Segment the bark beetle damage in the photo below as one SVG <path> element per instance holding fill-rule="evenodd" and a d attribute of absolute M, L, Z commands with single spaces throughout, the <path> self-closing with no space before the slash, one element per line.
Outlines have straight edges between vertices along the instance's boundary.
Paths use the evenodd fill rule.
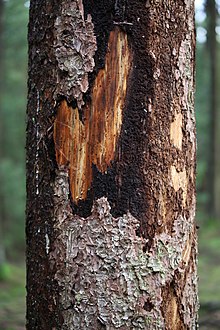
<path fill-rule="evenodd" d="M 193 75 L 192 71 L 193 55 L 193 1 L 173 0 L 157 1 L 118 0 L 76 1 L 72 0 L 60 1 L 32 0 L 31 4 L 30 45 L 30 62 L 28 138 L 28 194 L 27 217 L 28 249 L 28 329 L 103 329 L 129 329 L 168 330 L 170 324 L 175 325 L 175 330 L 196 330 L 197 293 L 196 256 L 196 243 L 194 227 L 195 153 L 195 135 L 193 111 Z M 69 185 L 72 177 L 77 189 L 72 192 L 79 206 L 82 189 L 87 197 L 74 216 L 71 208 Z M 113 58 L 113 54 L 133 62 L 131 75 L 116 62 L 114 69 L 107 63 L 108 56 Z M 111 88 L 117 93 L 120 86 L 121 100 L 110 99 L 110 86 L 106 87 L 111 73 Z M 125 87 L 115 74 L 107 70 L 119 71 L 130 82 Z M 53 123 L 53 109 L 58 109 L 53 136 L 48 136 Z M 112 44 L 123 43 L 119 51 Z M 38 96 L 40 96 L 40 110 L 37 116 Z M 107 95 L 111 107 L 105 108 Z M 107 137 L 113 140 L 113 145 L 108 144 Z M 66 99 L 57 107 L 57 100 Z M 33 157 L 33 150 L 38 151 L 37 157 Z M 116 116 L 121 119 L 115 127 Z M 85 167 L 89 176 L 83 176 Z M 56 160 L 54 149 L 53 140 L 56 145 Z M 127 41 L 132 52 L 126 49 Z M 36 129 L 39 120 L 39 136 Z M 85 209 L 88 200 L 89 212 Z M 90 117 L 96 119 L 90 123 Z M 75 151 L 78 158 L 73 158 Z M 120 30 L 115 29 L 116 24 Z"/>
<path fill-rule="evenodd" d="M 182 141 L 183 137 L 182 130 L 182 125 L 183 117 L 181 113 L 179 113 L 175 115 L 175 119 L 174 120 L 171 124 L 170 129 L 170 137 L 171 141 L 174 145 L 176 147 L 182 150 Z"/>
<path fill-rule="evenodd" d="M 182 192 L 182 204 L 184 208 L 185 206 L 187 194 L 187 174 L 185 169 L 184 167 L 183 171 L 177 172 L 175 166 L 171 166 L 171 182 L 175 192 L 178 192 L 181 188 Z"/>
<path fill-rule="evenodd" d="M 132 58 L 128 45 L 127 37 L 125 33 L 116 28 L 115 30 L 110 33 L 105 65 L 104 69 L 100 70 L 95 80 L 91 93 L 91 104 L 85 106 L 83 122 L 81 121 L 78 109 L 73 109 L 64 99 L 59 107 L 55 121 L 54 128 L 54 136 L 56 152 L 56 157 L 58 165 L 64 165 L 69 166 L 70 187 L 73 201 L 77 204 L 78 200 L 84 200 L 87 196 L 87 192 L 91 185 L 92 179 L 92 164 L 96 166 L 100 173 L 104 173 L 113 161 L 122 124 L 122 111 L 124 107 L 129 73 L 131 68 Z"/>
<path fill-rule="evenodd" d="M 52 267 L 55 266 L 56 272 L 55 277 L 59 286 L 66 289 L 60 292 L 60 299 L 56 302 L 62 311 L 63 319 L 62 329 L 76 330 L 87 329 L 126 329 L 146 329 L 150 330 L 175 329 L 195 329 L 196 317 L 195 311 L 197 307 L 194 297 L 190 298 L 189 283 L 185 284 L 180 281 L 179 287 L 182 291 L 184 303 L 177 304 L 177 298 L 173 289 L 168 289 L 169 293 L 166 297 L 162 295 L 163 289 L 173 284 L 175 273 L 184 274 L 185 264 L 182 259 L 188 240 L 188 234 L 192 229 L 195 214 L 190 214 L 188 221 L 180 216 L 173 225 L 173 237 L 165 233 L 155 236 L 151 249 L 148 253 L 142 252 L 147 240 L 136 235 L 136 231 L 140 222 L 129 213 L 125 214 L 121 217 L 115 218 L 111 215 L 110 206 L 106 198 L 102 198 L 96 201 L 93 207 L 92 214 L 87 218 L 71 215 L 68 196 L 68 183 L 65 170 L 60 170 L 57 174 L 55 194 L 56 204 L 60 206 L 56 215 L 56 226 L 59 230 L 59 234 L 49 255 Z M 163 309 L 165 300 L 167 308 Z"/>
<path fill-rule="evenodd" d="M 148 41 L 149 13 L 145 6 L 145 2 L 141 2 L 133 0 L 128 2 L 123 0 L 115 1 L 110 0 L 96 1 L 96 6 L 90 1 L 84 0 L 85 14 L 91 14 L 97 39 L 97 51 L 94 58 L 96 65 L 94 72 L 89 75 L 91 84 L 92 85 L 98 71 L 103 66 L 107 44 L 108 36 L 111 30 L 117 26 L 127 34 L 133 57 L 132 75 L 129 80 L 127 97 L 123 113 L 123 120 L 117 150 L 110 169 L 109 167 L 105 173 L 100 173 L 94 165 L 93 170 L 93 179 L 91 191 L 84 203 L 79 202 L 74 211 L 85 218 L 90 212 L 94 200 L 103 196 L 107 196 L 112 208 L 112 214 L 116 217 L 125 213 L 130 210 L 131 214 L 140 220 L 142 224 L 139 231 L 140 235 L 153 236 L 154 229 L 146 230 L 150 221 L 151 215 L 148 208 L 148 200 L 145 192 L 148 190 L 146 177 L 143 172 L 145 171 L 144 167 L 148 160 L 146 156 L 146 151 L 148 144 L 147 109 L 148 97 L 153 98 L 153 83 L 152 60 L 151 56 L 148 51 Z"/>
<path fill-rule="evenodd" d="M 164 310 L 165 316 L 164 314 L 165 322 L 165 329 L 167 330 L 180 329 L 184 329 L 184 325 L 180 317 L 179 311 L 178 308 L 177 295 L 176 295 L 173 287 L 173 283 L 172 282 L 163 290 L 162 295 L 164 303 Z"/>

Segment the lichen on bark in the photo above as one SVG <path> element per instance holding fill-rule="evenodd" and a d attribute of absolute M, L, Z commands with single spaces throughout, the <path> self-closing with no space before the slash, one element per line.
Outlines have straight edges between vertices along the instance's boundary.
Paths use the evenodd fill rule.
<path fill-rule="evenodd" d="M 182 216 L 178 216 L 174 223 L 172 236 L 165 232 L 155 236 L 150 251 L 145 252 L 145 247 L 147 240 L 137 235 L 139 223 L 129 212 L 121 217 L 115 218 L 111 215 L 109 203 L 105 197 L 99 199 L 94 204 L 91 216 L 84 218 L 71 214 L 68 200 L 69 188 L 66 169 L 64 168 L 57 172 L 55 187 L 55 202 L 57 209 L 54 220 L 58 235 L 54 243 L 54 247 L 49 256 L 52 266 L 56 269 L 55 278 L 60 289 L 60 300 L 56 302 L 61 308 L 64 322 L 61 328 L 70 330 L 85 329 L 99 329 L 100 323 L 107 329 L 139 329 L 158 330 L 165 329 L 165 321 L 161 311 L 163 301 L 161 293 L 163 287 L 168 285 L 173 281 L 176 272 L 183 273 L 189 260 L 183 258 L 186 249 L 190 234 L 193 230 L 194 213 L 187 220 Z M 182 303 L 184 307 L 180 313 L 181 317 L 184 318 L 187 329 L 195 329 L 196 317 L 192 318 L 192 310 L 196 311 L 195 297 L 191 298 L 192 291 L 191 279 L 187 277 Z"/>
<path fill-rule="evenodd" d="M 29 111 L 39 124 L 40 134 L 33 134 L 33 123 L 29 118 L 28 167 L 28 266 L 29 270 L 28 281 L 28 329 L 104 329 L 189 330 L 196 329 L 197 298 L 196 273 L 196 232 L 194 222 L 194 185 L 195 134 L 193 112 L 193 39 L 193 1 L 165 1 L 151 0 L 146 3 L 134 0 L 113 2 L 109 1 L 70 0 L 54 2 L 55 8 L 47 1 L 33 1 L 31 7 L 32 26 L 31 31 L 30 69 L 31 73 Z M 37 116 L 33 104 L 40 106 Z M 34 164 L 37 169 L 33 180 Z M 32 93 L 36 86 L 39 93 Z M 34 147 L 38 153 L 33 157 Z"/>
<path fill-rule="evenodd" d="M 72 1 L 68 0 L 69 1 L 62 1 L 60 15 L 56 18 L 54 31 L 55 33 L 54 46 L 55 56 L 60 70 L 58 79 L 59 83 L 57 86 L 57 94 L 60 94 L 64 96 L 70 101 L 76 98 L 79 109 L 84 104 L 83 95 L 88 89 L 89 85 L 88 80 L 88 73 L 92 71 L 95 65 L 93 58 L 96 50 L 96 39 L 94 33 L 94 28 L 91 16 L 88 14 L 85 20 L 84 16 L 83 7 L 81 1 L 77 0 Z"/>

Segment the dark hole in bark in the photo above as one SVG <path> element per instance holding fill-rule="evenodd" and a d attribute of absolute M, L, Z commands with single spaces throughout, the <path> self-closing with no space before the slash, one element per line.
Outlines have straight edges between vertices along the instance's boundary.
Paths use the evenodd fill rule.
<path fill-rule="evenodd" d="M 63 37 L 69 36 L 70 35 L 70 31 L 66 29 L 67 30 L 63 30 L 62 35 L 63 33 Z"/>
<path fill-rule="evenodd" d="M 76 99 L 73 98 L 70 103 L 71 106 L 74 110 L 77 106 L 77 102 Z"/>
<path fill-rule="evenodd" d="M 142 249 L 144 253 L 148 250 L 148 245 L 146 243 L 143 247 L 143 249 Z"/>
<path fill-rule="evenodd" d="M 87 194 L 87 198 L 84 202 L 84 200 L 79 200 L 77 205 L 73 201 L 71 196 L 71 205 L 73 213 L 85 218 L 89 217 L 91 214 L 91 212 L 93 201 L 91 190 L 89 190 Z"/>
<path fill-rule="evenodd" d="M 67 77 L 68 75 L 68 71 L 66 71 L 62 70 L 61 72 L 60 70 L 60 74 L 61 80 Z"/>
<path fill-rule="evenodd" d="M 139 237 L 143 237 L 141 235 L 141 231 L 139 227 L 136 231 L 136 235 Z"/>
<path fill-rule="evenodd" d="M 144 309 L 145 310 L 149 312 L 152 310 L 154 306 L 150 300 L 149 299 L 146 301 L 145 302 L 143 307 Z"/>
<path fill-rule="evenodd" d="M 106 329 L 106 325 L 99 319 L 97 319 L 97 327 L 98 325 L 97 330 L 99 330 Z"/>

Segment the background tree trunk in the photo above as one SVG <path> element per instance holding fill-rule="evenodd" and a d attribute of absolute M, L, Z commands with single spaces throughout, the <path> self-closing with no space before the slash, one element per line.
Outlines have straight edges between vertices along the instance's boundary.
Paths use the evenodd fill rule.
<path fill-rule="evenodd" d="M 196 231 L 194 222 L 195 208 L 195 134 L 194 111 L 194 50 L 195 46 L 193 1 L 139 1 L 135 0 L 97 1 L 58 1 L 32 0 L 30 8 L 29 39 L 29 92 L 27 140 L 27 329 L 195 329 L 197 317 Z"/>
<path fill-rule="evenodd" d="M 2 178 L 3 172 L 1 167 L 0 170 L 0 201 L 1 199 L 0 208 L 0 267 L 5 263 L 6 259 L 4 241 L 3 236 L 4 238 L 4 223 L 6 219 L 5 204 L 5 198 L 3 190 L 3 176 Z M 3 14 L 4 4 L 2 0 L 0 0 L 0 68 L 1 76 L 4 77 L 3 68 L 2 61 L 3 63 Z M 2 102 L 0 102 L 0 158 L 2 161 L 4 154 L 4 134 L 3 123 L 2 106 Z M 3 79 L 1 79 L 0 84 L 0 97 L 2 94 L 2 89 Z M 1 96 L 0 99 L 1 101 Z"/>
<path fill-rule="evenodd" d="M 215 0 L 206 0 L 207 26 L 207 40 L 209 52 L 210 66 L 210 145 L 208 174 L 209 180 L 208 179 L 209 202 L 209 214 L 215 217 L 220 218 L 220 205 L 219 201 L 220 191 L 220 163 L 219 140 L 220 139 L 219 132 L 219 125 L 220 117 L 218 109 L 218 63 L 217 59 L 218 49 L 218 45 L 216 35 L 217 17 L 218 13 Z"/>

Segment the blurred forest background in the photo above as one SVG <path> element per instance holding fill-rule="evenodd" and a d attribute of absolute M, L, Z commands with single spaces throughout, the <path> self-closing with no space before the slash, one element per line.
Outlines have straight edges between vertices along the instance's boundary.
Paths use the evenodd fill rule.
<path fill-rule="evenodd" d="M 29 2 L 22 0 L 0 0 L 0 144 L 0 330 L 17 330 L 25 328 L 25 232 L 24 228 L 25 218 L 25 130 L 27 83 L 27 31 Z M 201 308 L 200 313 L 200 329 L 220 329 L 220 185 L 220 95 L 219 91 L 220 73 L 220 1 L 210 0 L 196 0 L 197 47 L 196 52 L 196 108 L 198 147 L 197 180 L 197 223 L 199 227 L 199 291 Z"/>

